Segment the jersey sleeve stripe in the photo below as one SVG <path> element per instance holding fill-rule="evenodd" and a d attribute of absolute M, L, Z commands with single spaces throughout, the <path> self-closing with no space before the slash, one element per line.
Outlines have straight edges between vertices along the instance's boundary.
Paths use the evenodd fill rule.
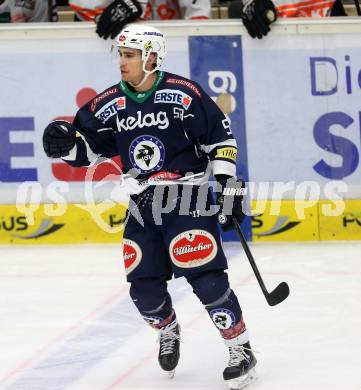
<path fill-rule="evenodd" d="M 200 145 L 200 149 L 206 153 L 208 154 L 214 149 L 218 147 L 226 146 L 233 147 L 237 148 L 236 140 L 234 139 L 228 139 L 228 140 L 217 143 L 210 145 Z"/>
<path fill-rule="evenodd" d="M 221 160 L 212 160 L 211 163 L 213 175 L 228 175 L 234 177 L 236 176 L 236 164 L 232 162 Z"/>

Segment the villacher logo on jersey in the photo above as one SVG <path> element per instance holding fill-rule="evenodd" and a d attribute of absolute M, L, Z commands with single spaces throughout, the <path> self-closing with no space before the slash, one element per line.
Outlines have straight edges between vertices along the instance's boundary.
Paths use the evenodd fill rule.
<path fill-rule="evenodd" d="M 117 126 L 118 132 L 121 132 L 122 130 L 127 131 L 137 128 L 149 127 L 156 126 L 160 129 L 165 129 L 169 127 L 169 120 L 167 116 L 166 112 L 161 111 L 157 113 L 147 113 L 142 117 L 142 111 L 138 110 L 137 113 L 137 117 L 129 116 L 126 118 L 122 118 L 120 121 L 117 116 Z"/>
<path fill-rule="evenodd" d="M 181 233 L 174 237 L 170 244 L 170 255 L 174 264 L 182 268 L 190 268 L 203 265 L 213 260 L 217 252 L 217 244 L 212 234 L 204 230 L 193 229 Z"/>

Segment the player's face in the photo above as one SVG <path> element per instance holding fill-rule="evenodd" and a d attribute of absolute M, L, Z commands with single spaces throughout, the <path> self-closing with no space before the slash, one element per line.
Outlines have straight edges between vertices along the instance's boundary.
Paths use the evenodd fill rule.
<path fill-rule="evenodd" d="M 119 48 L 120 64 L 120 69 L 123 80 L 127 82 L 135 83 L 143 78 L 143 62 L 141 56 L 141 51 L 136 49 L 124 48 Z"/>
<path fill-rule="evenodd" d="M 122 78 L 125 82 L 128 82 L 135 85 L 143 79 L 144 75 L 143 66 L 143 62 L 141 56 L 141 51 L 136 49 L 124 48 L 119 48 L 120 63 L 120 67 Z M 150 72 L 154 67 L 156 63 L 156 54 L 150 53 L 149 57 L 144 68 Z"/>

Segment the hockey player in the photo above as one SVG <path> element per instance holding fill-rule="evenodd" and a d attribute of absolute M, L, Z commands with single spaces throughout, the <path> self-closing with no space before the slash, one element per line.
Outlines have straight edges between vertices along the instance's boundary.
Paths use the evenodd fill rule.
<path fill-rule="evenodd" d="M 186 19 L 206 19 L 210 18 L 211 8 L 210 0 L 112 0 L 69 0 L 69 4 L 76 13 L 77 17 L 82 20 L 91 21 L 96 21 L 97 25 L 96 31 L 99 36 L 105 39 L 110 37 L 115 38 L 125 25 L 132 22 L 140 20 L 163 20 Z"/>
<path fill-rule="evenodd" d="M 232 388 L 239 389 L 254 380 L 256 360 L 250 347 L 248 334 L 237 297 L 229 285 L 226 269 L 227 265 L 220 238 L 218 223 L 226 230 L 232 229 L 231 215 L 241 222 L 243 218 L 242 205 L 244 182 L 236 178 L 236 158 L 237 146 L 227 119 L 210 97 L 193 80 L 159 70 L 166 55 L 165 39 L 160 31 L 147 25 L 135 24 L 126 27 L 117 38 L 116 45 L 120 58 L 121 81 L 107 89 L 89 102 L 77 112 L 73 124 L 63 121 L 54 121 L 45 128 L 42 144 L 48 157 L 62 159 L 73 167 L 88 166 L 101 157 L 109 158 L 120 155 L 123 165 L 122 186 L 131 195 L 123 241 L 123 254 L 131 298 L 144 320 L 159 332 L 159 361 L 161 368 L 173 375 L 179 359 L 180 328 L 167 287 L 167 281 L 173 276 L 186 278 L 218 329 L 229 351 L 230 359 L 222 375 Z M 208 187 L 209 168 L 218 182 L 217 198 L 215 202 Z M 208 211 L 218 205 L 222 207 L 219 216 Z M 160 223 L 156 218 L 159 210 L 164 210 Z M 230 212 L 226 212 L 226 204 L 230 205 Z M 201 207 L 202 199 L 206 207 Z"/>

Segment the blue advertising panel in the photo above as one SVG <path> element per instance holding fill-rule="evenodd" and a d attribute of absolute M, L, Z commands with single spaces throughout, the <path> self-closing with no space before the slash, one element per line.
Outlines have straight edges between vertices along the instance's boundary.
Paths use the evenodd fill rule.
<path fill-rule="evenodd" d="M 242 44 L 240 36 L 198 36 L 189 38 L 190 78 L 198 82 L 203 88 L 221 107 L 223 112 L 227 113 L 230 119 L 233 133 L 237 141 L 238 147 L 237 176 L 241 176 L 248 182 L 248 165 L 245 120 L 243 76 L 242 53 Z M 251 239 L 251 220 L 248 216 L 242 224 L 242 229 L 247 239 Z M 230 232 L 223 235 L 224 240 L 236 240 L 236 236 L 234 232 Z"/>

